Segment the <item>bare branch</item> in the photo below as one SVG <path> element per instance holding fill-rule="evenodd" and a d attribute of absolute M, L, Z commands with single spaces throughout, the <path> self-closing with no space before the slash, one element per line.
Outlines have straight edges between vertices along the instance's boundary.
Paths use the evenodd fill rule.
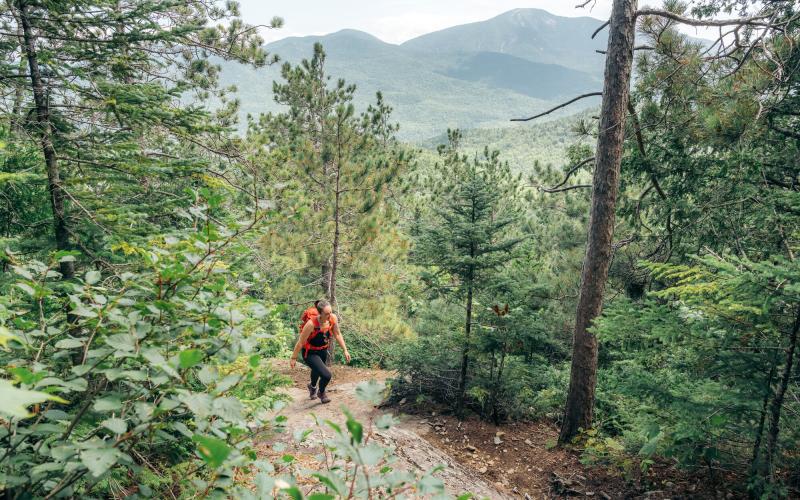
<path fill-rule="evenodd" d="M 511 119 L 512 122 L 520 122 L 529 121 L 551 113 L 572 103 L 581 99 L 597 96 L 602 96 L 602 92 L 590 92 L 592 93 L 583 94 L 572 99 L 537 115 L 527 118 L 519 118 Z"/>
<path fill-rule="evenodd" d="M 579 169 L 583 166 L 590 162 L 595 160 L 595 156 L 584 159 L 580 162 L 571 168 L 566 174 L 563 180 L 558 184 L 549 188 L 542 188 L 543 191 L 548 192 L 554 192 L 554 190 L 558 189 L 565 185 L 573 174 Z"/>
<path fill-rule="evenodd" d="M 701 27 L 705 27 L 718 26 L 716 27 L 739 25 L 770 27 L 775 25 L 764 20 L 772 17 L 772 13 L 768 14 L 743 18 L 729 19 L 708 19 L 708 20 L 689 18 L 668 11 L 657 9 L 645 8 L 637 11 L 635 16 L 656 16 L 666 18 L 682 24 Z"/>
<path fill-rule="evenodd" d="M 655 50 L 655 48 L 647 45 L 640 45 L 642 46 L 637 46 L 633 49 L 634 51 L 649 50 Z M 599 54 L 605 55 L 607 51 L 603 50 L 596 49 L 595 52 Z"/>
<path fill-rule="evenodd" d="M 592 188 L 592 184 L 582 184 L 578 185 L 574 185 L 552 190 L 546 188 L 542 188 L 541 190 L 548 193 L 552 193 L 563 192 L 576 189 Z"/>
<path fill-rule="evenodd" d="M 593 3 L 592 8 L 593 8 L 596 3 L 596 0 L 587 0 L 582 3 L 575 6 L 576 9 L 578 9 L 586 7 L 589 3 Z"/>
<path fill-rule="evenodd" d="M 610 24 L 610 20 L 605 22 L 600 26 L 599 26 L 591 36 L 591 39 L 594 39 L 596 36 L 598 34 L 605 28 Z"/>

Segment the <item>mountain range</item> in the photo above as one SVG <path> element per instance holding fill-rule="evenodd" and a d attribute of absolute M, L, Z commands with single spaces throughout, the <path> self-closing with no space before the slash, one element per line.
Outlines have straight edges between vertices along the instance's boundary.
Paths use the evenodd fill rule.
<path fill-rule="evenodd" d="M 532 114 L 544 110 L 563 98 L 602 88 L 603 57 L 594 51 L 606 46 L 606 32 L 591 40 L 591 34 L 602 24 L 601 20 L 588 17 L 569 18 L 553 15 L 540 9 L 515 9 L 485 21 L 456 26 L 424 35 L 398 45 L 387 43 L 365 32 L 345 30 L 322 36 L 290 37 L 268 44 L 266 50 L 293 64 L 311 56 L 314 43 L 321 42 L 327 55 L 325 71 L 335 79 L 342 78 L 358 87 L 355 98 L 357 109 L 364 109 L 379 90 L 394 109 L 394 119 L 401 124 L 401 138 L 417 142 L 441 134 L 447 127 L 478 128 L 508 126 L 510 118 Z M 243 113 L 256 114 L 280 109 L 271 98 L 272 81 L 281 78 L 279 65 L 255 69 L 235 63 L 223 63 L 221 77 L 223 85 L 237 85 Z M 571 113 L 596 105 L 598 101 L 586 100 L 561 113 Z"/>

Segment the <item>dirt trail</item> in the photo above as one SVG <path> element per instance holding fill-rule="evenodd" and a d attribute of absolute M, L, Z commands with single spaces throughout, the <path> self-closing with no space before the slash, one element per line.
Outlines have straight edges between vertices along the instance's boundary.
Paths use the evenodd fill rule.
<path fill-rule="evenodd" d="M 278 441 L 285 443 L 301 463 L 313 468 L 321 440 L 325 437 L 332 437 L 332 431 L 328 429 L 316 430 L 302 445 L 297 445 L 292 437 L 296 430 L 315 428 L 313 413 L 321 420 L 327 419 L 343 426 L 345 419 L 341 410 L 342 405 L 347 407 L 358 421 L 366 424 L 372 415 L 376 417 L 387 411 L 378 410 L 356 398 L 355 389 L 359 382 L 372 379 L 383 382 L 390 374 L 384 371 L 337 367 L 334 371 L 334 380 L 328 390 L 332 402 L 324 405 L 317 400 L 309 400 L 306 388 L 308 368 L 299 364 L 292 372 L 286 362 L 275 362 L 276 370 L 291 376 L 295 381 L 292 387 L 282 390 L 293 400 L 279 413 L 288 417 L 286 432 L 278 435 L 269 442 L 262 443 L 261 454 L 265 456 L 277 456 L 281 454 L 273 451 L 271 445 Z M 429 442 L 426 436 L 431 432 L 428 425 L 419 423 L 419 419 L 395 414 L 401 423 L 383 432 L 373 428 L 375 438 L 385 445 L 394 447 L 399 461 L 396 468 L 425 472 L 440 464 L 446 465 L 446 469 L 436 475 L 444 481 L 447 494 L 455 496 L 467 491 L 473 493 L 477 498 L 506 499 L 514 498 L 481 479 L 473 472 L 461 466 L 457 460 Z"/>

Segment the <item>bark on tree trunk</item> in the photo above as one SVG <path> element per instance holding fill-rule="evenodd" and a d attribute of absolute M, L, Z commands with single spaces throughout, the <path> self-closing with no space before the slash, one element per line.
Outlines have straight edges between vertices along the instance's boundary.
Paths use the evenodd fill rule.
<path fill-rule="evenodd" d="M 45 160 L 48 179 L 48 186 L 53 214 L 56 244 L 58 250 L 69 250 L 71 246 L 65 212 L 64 194 L 62 188 L 62 182 L 56 152 L 53 145 L 52 136 L 52 127 L 50 122 L 49 107 L 40 71 L 35 43 L 35 39 L 29 17 L 27 4 L 24 0 L 20 0 L 18 4 L 20 21 L 24 40 L 24 50 L 28 63 L 42 150 Z M 70 279 L 74 277 L 74 262 L 62 261 L 59 266 L 64 279 Z"/>
<path fill-rule="evenodd" d="M 785 396 L 791 377 L 800 326 L 800 308 L 799 306 L 789 339 L 789 346 L 787 347 L 784 367 L 780 382 L 770 407 L 770 418 L 768 440 L 767 444 L 766 467 L 771 483 L 774 478 L 774 458 L 777 448 L 782 408 Z"/>
<path fill-rule="evenodd" d="M 11 115 L 9 119 L 10 130 L 17 135 L 22 134 L 22 125 L 23 121 L 22 108 L 24 93 L 24 80 L 21 79 L 16 83 L 13 101 Z M 17 36 L 19 41 L 21 53 L 25 54 L 25 42 L 21 24 L 17 25 Z M 24 75 L 27 65 L 25 57 L 20 57 L 18 68 L 18 74 Z"/>
<path fill-rule="evenodd" d="M 457 415 L 460 420 L 463 419 L 464 413 L 463 414 L 464 407 L 467 375 L 469 360 L 469 344 L 471 333 L 471 323 L 473 295 L 472 283 L 470 282 L 468 285 L 466 307 L 465 336 L 462 354 L 462 358 L 458 393 L 457 410 Z"/>
<path fill-rule="evenodd" d="M 612 246 L 616 204 L 625 127 L 626 107 L 629 95 L 635 30 L 635 13 L 638 0 L 614 0 L 610 21 L 602 103 L 597 146 L 587 247 L 583 266 L 579 299 L 577 308 L 569 389 L 559 443 L 568 443 L 581 429 L 590 427 L 592 422 L 597 370 L 597 341 L 594 335 L 587 331 L 593 320 L 601 313 L 604 291 L 613 252 Z"/>
<path fill-rule="evenodd" d="M 751 463 L 751 475 L 755 476 L 762 470 L 761 454 L 761 448 L 763 435 L 770 398 L 772 394 L 772 385 L 776 369 L 776 365 L 774 361 L 772 367 L 768 375 L 765 386 L 765 392 L 759 422 L 753 447 Z M 760 498 L 762 493 L 753 488 L 750 492 L 750 498 Z"/>

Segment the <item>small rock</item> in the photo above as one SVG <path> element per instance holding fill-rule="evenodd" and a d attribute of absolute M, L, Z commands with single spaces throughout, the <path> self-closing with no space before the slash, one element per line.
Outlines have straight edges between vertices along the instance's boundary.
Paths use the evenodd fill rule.
<path fill-rule="evenodd" d="M 601 491 L 599 495 L 601 495 L 599 496 L 605 500 L 612 500 L 611 496 L 606 493 L 602 491 Z"/>
<path fill-rule="evenodd" d="M 529 446 L 533 447 L 534 446 L 532 442 L 531 443 L 530 439 L 525 439 L 524 443 Z"/>
<path fill-rule="evenodd" d="M 668 481 L 664 483 L 667 488 L 671 488 L 675 486 L 675 485 L 672 481 Z"/>
<path fill-rule="evenodd" d="M 485 466 L 484 466 L 479 469 L 478 470 L 479 473 L 484 474 L 488 471 L 487 467 Z"/>
<path fill-rule="evenodd" d="M 436 416 L 436 412 L 431 412 L 431 416 Z"/>
<path fill-rule="evenodd" d="M 464 448 L 468 451 L 472 453 L 478 452 L 477 451 L 477 450 L 474 446 L 470 445 L 468 445 Z"/>
<path fill-rule="evenodd" d="M 513 468 L 511 468 L 507 470 L 507 474 L 509 474 L 510 475 L 515 473 L 517 471 Z"/>
<path fill-rule="evenodd" d="M 407 401 L 406 398 L 403 398 L 399 403 L 400 406 L 404 405 Z"/>
<path fill-rule="evenodd" d="M 592 497 L 596 494 L 592 491 L 587 491 L 586 490 L 585 495 L 589 497 Z"/>
<path fill-rule="evenodd" d="M 499 445 L 503 443 L 503 442 L 500 437 L 496 436 L 495 436 L 493 441 L 495 445 Z"/>

